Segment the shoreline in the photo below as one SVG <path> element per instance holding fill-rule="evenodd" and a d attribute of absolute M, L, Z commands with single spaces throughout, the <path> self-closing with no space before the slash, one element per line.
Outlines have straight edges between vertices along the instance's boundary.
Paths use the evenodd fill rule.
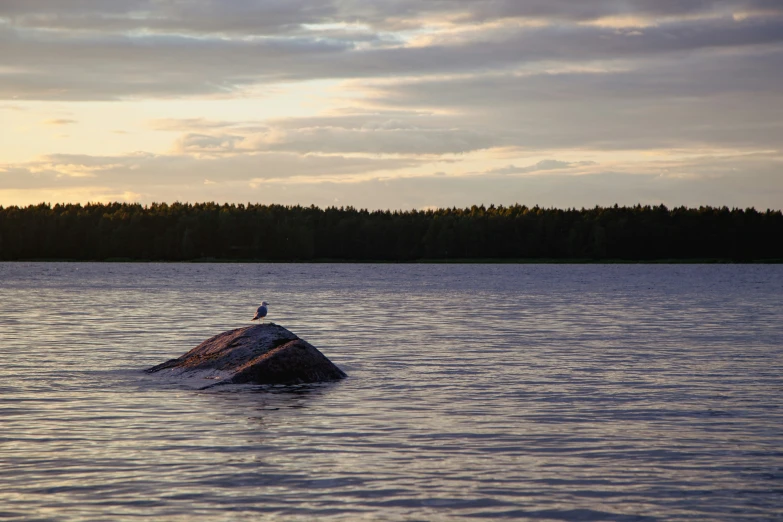
<path fill-rule="evenodd" d="M 0 260 L 0 263 L 132 263 L 202 264 L 411 264 L 429 265 L 434 264 L 554 264 L 577 265 L 657 264 L 685 265 L 702 264 L 753 264 L 766 265 L 783 264 L 783 259 L 767 259 L 737 260 L 718 258 L 704 258 L 684 259 L 672 258 L 637 260 L 615 259 L 540 258 L 506 259 L 486 258 L 462 259 L 377 260 L 325 259 L 299 260 L 237 259 L 200 258 L 188 260 L 162 260 L 119 258 L 97 259 L 86 260 L 82 259 L 50 258 L 31 258 L 29 259 Z"/>

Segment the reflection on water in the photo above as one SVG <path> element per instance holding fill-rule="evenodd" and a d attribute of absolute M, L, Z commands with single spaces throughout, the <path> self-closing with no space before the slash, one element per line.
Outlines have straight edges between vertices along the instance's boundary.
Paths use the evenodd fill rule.
<path fill-rule="evenodd" d="M 262 515 L 287 520 L 445 520 L 492 517 L 567 520 L 775 519 L 783 502 L 783 400 L 783 266 L 287 265 L 235 265 L 0 263 L 0 519 L 128 520 L 140 517 L 175 520 L 233 520 Z M 316 345 L 351 377 L 338 383 L 300 386 L 229 386 L 200 391 L 160 381 L 140 370 L 181 354 L 219 331 L 247 324 L 261 298 L 270 302 L 270 319 Z"/>

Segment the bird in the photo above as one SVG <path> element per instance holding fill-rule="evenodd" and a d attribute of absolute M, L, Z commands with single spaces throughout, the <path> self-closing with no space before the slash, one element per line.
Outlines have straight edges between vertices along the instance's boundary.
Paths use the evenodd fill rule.
<path fill-rule="evenodd" d="M 256 311 L 255 315 L 252 320 L 253 321 L 258 320 L 263 323 L 263 319 L 267 314 L 268 309 L 267 311 L 268 302 L 264 301 L 263 301 Z"/>

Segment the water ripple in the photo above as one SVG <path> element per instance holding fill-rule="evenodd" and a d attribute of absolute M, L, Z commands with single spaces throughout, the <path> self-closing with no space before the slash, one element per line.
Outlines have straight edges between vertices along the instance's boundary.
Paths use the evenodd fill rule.
<path fill-rule="evenodd" d="M 249 265 L 0 263 L 0 518 L 12 520 L 129 520 L 143 517 L 171 520 L 232 520 L 260 516 L 272 520 L 396 520 L 513 519 L 572 520 L 709 520 L 778 519 L 783 500 L 783 266 Z M 261 298 L 271 302 L 270 318 L 315 344 L 351 376 L 340 383 L 294 386 L 231 386 L 198 392 L 176 383 L 163 383 L 139 371 L 182 353 L 219 331 L 245 325 Z"/>

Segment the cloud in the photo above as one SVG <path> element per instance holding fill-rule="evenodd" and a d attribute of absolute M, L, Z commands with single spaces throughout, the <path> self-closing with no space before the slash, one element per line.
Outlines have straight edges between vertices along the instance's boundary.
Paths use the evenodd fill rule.
<path fill-rule="evenodd" d="M 44 121 L 44 124 L 52 126 L 61 126 L 74 124 L 79 123 L 75 120 L 71 119 L 52 119 Z"/>
<path fill-rule="evenodd" d="M 130 190 L 134 187 L 143 187 L 147 193 L 156 187 L 201 184 L 205 178 L 216 183 L 237 183 L 246 185 L 274 179 L 307 178 L 357 176 L 416 167 L 420 162 L 407 158 L 361 158 L 340 156 L 306 155 L 270 152 L 201 158 L 185 155 L 161 155 L 142 153 L 117 156 L 95 156 L 80 154 L 52 154 L 35 161 L 17 164 L 0 165 L 0 186 L 9 189 L 56 189 L 100 185 L 112 191 Z"/>
<path fill-rule="evenodd" d="M 185 3 L 174 0 L 124 0 L 120 2 L 107 2 L 99 0 L 79 0 L 75 1 L 51 0 L 4 0 L 0 7 L 0 15 L 21 27 L 74 30 L 123 32 L 142 29 L 157 32 L 208 34 L 219 33 L 264 34 L 275 33 L 310 22 L 315 23 L 333 11 L 328 2 L 317 2 L 310 0 L 266 0 L 262 2 L 243 0 L 207 0 Z"/>
<path fill-rule="evenodd" d="M 493 175 L 504 175 L 523 174 L 546 171 L 557 170 L 563 170 L 581 167 L 598 165 L 593 161 L 569 162 L 549 159 L 540 161 L 536 164 L 525 167 L 518 167 L 511 165 L 505 167 L 489 170 L 484 174 Z"/>
<path fill-rule="evenodd" d="M 366 48 L 353 41 L 329 39 L 297 29 L 293 34 L 274 34 L 262 38 L 232 37 L 211 33 L 196 37 L 174 32 L 163 34 L 109 30 L 102 32 L 63 32 L 38 29 L 22 29 L 0 23 L 0 67 L 10 72 L 0 73 L 0 98 L 39 100 L 102 100 L 135 97 L 175 97 L 205 95 L 233 95 L 255 85 L 320 79 L 383 78 L 418 75 L 479 73 L 556 62 L 582 64 L 587 62 L 649 59 L 675 53 L 727 50 L 783 43 L 783 14 L 774 16 L 753 16 L 739 21 L 732 18 L 705 18 L 669 21 L 644 29 L 635 37 L 611 27 L 569 24 L 565 25 L 482 27 L 439 40 L 436 33 L 428 45 Z"/>
<path fill-rule="evenodd" d="M 612 64 L 552 67 L 546 70 L 500 71 L 451 77 L 420 77 L 372 84 L 374 102 L 392 107 L 402 106 L 408 109 L 422 107 L 450 108 L 455 107 L 474 108 L 495 107 L 501 110 L 522 105 L 526 99 L 533 99 L 537 102 L 556 103 L 609 100 L 623 100 L 646 103 L 673 98 L 700 98 L 734 94 L 749 95 L 781 95 L 780 83 L 783 79 L 783 46 L 737 50 L 727 53 L 694 53 L 671 60 L 637 61 L 622 61 Z"/>
<path fill-rule="evenodd" d="M 630 63 L 619 69 L 603 68 L 557 72 L 500 73 L 448 78 L 427 78 L 375 83 L 369 96 L 374 104 L 389 109 L 437 110 L 460 114 L 463 122 L 470 122 L 477 128 L 496 128 L 499 138 L 495 145 L 535 149 L 588 148 L 610 150 L 710 147 L 747 148 L 761 150 L 778 150 L 783 140 L 783 50 L 764 48 L 724 54 L 696 54 L 674 61 L 664 60 L 651 63 Z"/>
<path fill-rule="evenodd" d="M 760 206 L 780 195 L 780 161 L 783 124 L 783 5 L 779 0 L 427 0 L 201 0 L 192 3 L 175 0 L 5 0 L 0 3 L 0 102 L 2 129 L 21 144 L 29 121 L 61 126 L 86 121 L 70 139 L 55 142 L 52 133 L 19 150 L 31 156 L 56 149 L 69 152 L 0 165 L 0 188 L 44 194 L 137 194 L 159 200 L 206 195 L 240 202 L 248 195 L 323 203 L 337 198 L 346 203 L 382 207 L 426 206 L 514 201 L 557 205 L 648 201 L 718 204 L 756 201 Z M 169 153 L 107 154 L 100 147 L 126 147 Z M 176 104 L 154 104 L 155 113 L 148 112 L 147 100 L 176 100 Z M 145 130 L 137 125 L 148 114 L 158 115 Z M 270 110 L 269 91 L 282 101 Z M 132 134 L 111 140 L 115 128 Z M 289 110 L 298 117 L 270 117 Z M 74 103 L 110 100 L 111 104 Z M 573 159 L 596 159 L 601 165 Z"/>
<path fill-rule="evenodd" d="M 274 151 L 304 154 L 418 155 L 455 155 L 490 148 L 499 143 L 498 133 L 490 129 L 480 128 L 461 118 L 417 112 L 392 111 L 314 117 L 291 118 L 268 120 L 261 125 L 257 122 L 230 122 L 193 119 L 154 121 L 152 125 L 155 129 L 182 132 L 183 136 L 178 140 L 176 148 L 179 152 L 195 154 Z"/>
<path fill-rule="evenodd" d="M 176 149 L 183 153 L 218 154 L 231 152 L 235 151 L 238 144 L 245 139 L 241 136 L 224 134 L 216 135 L 211 135 L 188 133 L 178 141 Z"/>
<path fill-rule="evenodd" d="M 302 201 L 325 205 L 337 198 L 341 204 L 372 208 L 417 208 L 463 206 L 485 203 L 510 205 L 516 203 L 549 207 L 583 207 L 664 203 L 668 206 L 695 206 L 706 205 L 766 209 L 779 209 L 783 196 L 783 178 L 780 174 L 780 159 L 738 156 L 707 161 L 681 162 L 670 174 L 622 169 L 597 171 L 589 174 L 574 175 L 560 172 L 511 178 L 504 174 L 465 176 L 428 176 L 340 183 L 325 182 L 295 187 L 288 186 L 286 192 L 275 186 L 267 186 L 269 200 L 291 203 Z"/>
<path fill-rule="evenodd" d="M 34 164 L 0 166 L 0 204 L 43 201 L 60 201 L 58 194 L 82 195 L 82 199 L 69 200 L 87 202 L 92 195 L 136 193 L 140 202 L 214 200 L 232 202 L 259 201 L 269 203 L 331 205 L 337 197 L 341 204 L 372 208 L 422 208 L 434 206 L 463 206 L 481 203 L 582 207 L 619 204 L 714 205 L 779 209 L 783 196 L 783 155 L 769 153 L 695 157 L 687 159 L 654 159 L 648 162 L 600 166 L 582 162 L 547 160 L 534 165 L 536 176 L 511 176 L 502 170 L 458 176 L 440 173 L 400 177 L 380 176 L 339 179 L 329 174 L 339 174 L 411 168 L 417 165 L 379 160 L 370 168 L 364 159 L 354 162 L 341 158 L 303 158 L 275 155 L 224 157 L 204 161 L 180 156 L 135 155 L 124 157 L 52 156 Z M 302 182 L 295 176 L 310 176 L 310 181 Z"/>
<path fill-rule="evenodd" d="M 304 153 L 312 152 L 333 153 L 432 155 L 462 154 L 491 147 L 494 141 L 490 133 L 464 128 L 367 129 L 348 129 L 336 127 L 311 128 L 290 129 L 281 133 L 257 136 L 250 144 L 260 150 L 283 150 Z"/>
<path fill-rule="evenodd" d="M 130 97 L 166 97 L 232 93 L 255 83 L 282 81 L 290 77 L 305 77 L 290 72 L 293 63 L 319 61 L 318 55 L 344 52 L 351 44 L 301 38 L 270 38 L 259 41 L 229 40 L 217 37 L 199 39 L 176 35 L 131 36 L 124 34 L 64 34 L 35 30 L 18 31 L 0 24 L 0 67 L 17 70 L 0 74 L 0 98 L 35 100 L 106 100 Z"/>
<path fill-rule="evenodd" d="M 107 2 L 99 0 L 64 1 L 60 0 L 4 0 L 0 6 L 0 16 L 22 27 L 95 31 L 145 31 L 187 34 L 242 34 L 259 35 L 278 34 L 298 30 L 303 26 L 349 24 L 368 26 L 377 29 L 414 28 L 423 26 L 432 20 L 447 20 L 453 23 L 471 23 L 510 19 L 532 19 L 553 22 L 581 22 L 616 17 L 634 16 L 643 18 L 664 19 L 675 17 L 714 16 L 738 13 L 780 13 L 783 9 L 777 0 L 715 0 L 687 1 L 637 0 L 525 0 L 427 0 L 376 0 L 369 2 L 354 0 L 266 0 L 262 2 L 246 0 L 203 0 L 185 3 L 174 0 L 126 0 L 122 2 Z"/>
<path fill-rule="evenodd" d="M 169 118 L 165 119 L 157 119 L 150 121 L 150 128 L 154 130 L 167 131 L 193 131 L 197 130 L 202 132 L 207 131 L 211 131 L 217 129 L 223 129 L 237 125 L 236 122 L 218 121 L 212 121 L 202 118 L 190 118 L 178 119 Z"/>

